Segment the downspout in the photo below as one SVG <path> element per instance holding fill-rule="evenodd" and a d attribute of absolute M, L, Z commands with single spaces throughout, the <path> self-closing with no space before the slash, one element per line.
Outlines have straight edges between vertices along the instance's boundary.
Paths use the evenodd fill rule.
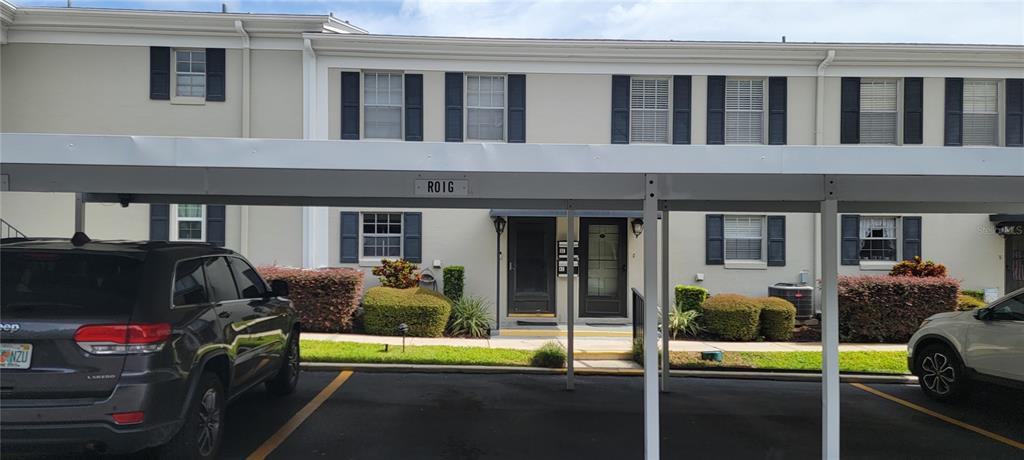
<path fill-rule="evenodd" d="M 816 106 L 815 115 L 816 119 L 815 132 L 815 145 L 824 145 L 825 77 L 825 70 L 833 61 L 835 57 L 835 50 L 830 49 L 817 67 L 816 78 Z M 821 213 L 813 213 L 813 218 L 811 223 L 813 239 L 812 250 L 811 285 L 818 291 L 818 277 L 821 272 L 819 248 L 821 243 Z M 817 302 L 813 302 L 815 308 L 821 305 L 822 295 L 816 295 Z"/>
<path fill-rule="evenodd" d="M 241 20 L 235 20 L 234 25 L 242 40 L 242 105 L 241 109 L 242 115 L 242 138 L 251 138 L 251 43 L 250 36 L 244 28 Z M 243 255 L 249 256 L 249 228 L 250 222 L 248 205 L 240 205 L 240 213 L 239 250 Z"/>

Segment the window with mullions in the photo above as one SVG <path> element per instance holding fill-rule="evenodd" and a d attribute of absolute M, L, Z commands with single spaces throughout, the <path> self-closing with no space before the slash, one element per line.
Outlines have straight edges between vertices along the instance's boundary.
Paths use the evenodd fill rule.
<path fill-rule="evenodd" d="M 668 143 L 669 113 L 669 80 L 665 78 L 645 78 L 635 77 L 631 79 L 630 98 L 630 143 Z"/>
<path fill-rule="evenodd" d="M 990 80 L 965 80 L 963 88 L 963 145 L 986 145 L 991 146 L 998 145 L 997 133 L 998 129 L 998 111 L 997 82 Z"/>
<path fill-rule="evenodd" d="M 764 107 L 764 79 L 741 79 L 727 78 L 726 83 L 725 116 L 726 114 L 725 139 L 726 144 L 763 144 Z"/>
<path fill-rule="evenodd" d="M 466 77 L 467 83 L 467 120 L 466 124 L 468 140 L 484 140 L 499 141 L 504 140 L 505 128 L 505 77 L 501 75 L 469 75 Z"/>
<path fill-rule="evenodd" d="M 205 97 L 206 81 L 206 52 L 198 50 L 175 50 L 175 65 L 176 73 L 175 77 L 176 87 L 176 96 L 187 97 Z"/>
<path fill-rule="evenodd" d="M 895 144 L 897 140 L 897 80 L 873 79 L 862 79 L 860 85 L 860 144 Z"/>
<path fill-rule="evenodd" d="M 401 139 L 402 133 L 402 108 L 403 76 L 399 73 L 365 72 L 363 77 L 364 97 L 364 132 L 366 138 L 393 139 Z"/>
<path fill-rule="evenodd" d="M 204 206 L 199 204 L 180 204 L 175 206 L 175 220 L 174 235 L 178 241 L 205 241 L 204 228 Z"/>
<path fill-rule="evenodd" d="M 764 216 L 725 216 L 724 221 L 725 251 L 725 259 L 737 261 L 761 261 L 764 236 Z"/>
<path fill-rule="evenodd" d="M 402 213 L 362 213 L 362 226 L 363 257 L 374 258 L 398 258 L 402 256 Z"/>
<path fill-rule="evenodd" d="M 860 260 L 873 261 L 897 261 L 897 217 L 875 217 L 861 216 L 860 221 Z"/>

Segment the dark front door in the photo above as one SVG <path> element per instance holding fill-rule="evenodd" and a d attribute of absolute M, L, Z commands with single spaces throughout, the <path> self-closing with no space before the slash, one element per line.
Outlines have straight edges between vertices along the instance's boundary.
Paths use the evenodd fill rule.
<path fill-rule="evenodd" d="M 626 317 L 626 279 L 627 253 L 626 219 L 581 218 L 580 289 L 582 301 L 581 317 Z"/>
<path fill-rule="evenodd" d="M 555 313 L 555 218 L 509 218 L 508 249 L 509 313 Z"/>
<path fill-rule="evenodd" d="M 1009 293 L 1024 287 L 1024 235 L 1006 235 L 1006 279 L 1005 277 L 1006 292 Z"/>

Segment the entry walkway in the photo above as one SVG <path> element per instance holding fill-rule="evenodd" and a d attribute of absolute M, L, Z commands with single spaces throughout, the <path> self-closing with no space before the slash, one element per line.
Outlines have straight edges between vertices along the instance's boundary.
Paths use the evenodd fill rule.
<path fill-rule="evenodd" d="M 764 352 L 821 351 L 821 343 L 815 342 L 729 342 L 672 340 L 670 344 L 670 351 L 697 351 Z M 406 345 L 430 345 L 519 349 L 533 350 L 545 343 L 554 340 L 566 346 L 567 338 L 540 337 L 536 338 L 522 337 L 497 337 L 486 339 L 448 338 L 417 338 L 406 338 Z M 574 342 L 576 353 L 606 353 L 631 352 L 633 339 L 624 337 L 608 338 L 597 338 L 577 337 Z M 393 337 L 353 334 L 302 333 L 303 340 L 317 340 L 401 345 L 402 337 Z M 839 344 L 840 351 L 906 351 L 906 344 Z"/>

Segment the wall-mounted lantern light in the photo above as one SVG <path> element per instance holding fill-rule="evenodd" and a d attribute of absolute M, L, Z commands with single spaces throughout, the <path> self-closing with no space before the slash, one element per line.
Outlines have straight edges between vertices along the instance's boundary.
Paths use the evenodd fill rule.
<path fill-rule="evenodd" d="M 638 238 L 643 232 L 644 227 L 644 223 L 643 219 L 639 218 L 634 218 L 631 222 L 632 233 Z"/>

